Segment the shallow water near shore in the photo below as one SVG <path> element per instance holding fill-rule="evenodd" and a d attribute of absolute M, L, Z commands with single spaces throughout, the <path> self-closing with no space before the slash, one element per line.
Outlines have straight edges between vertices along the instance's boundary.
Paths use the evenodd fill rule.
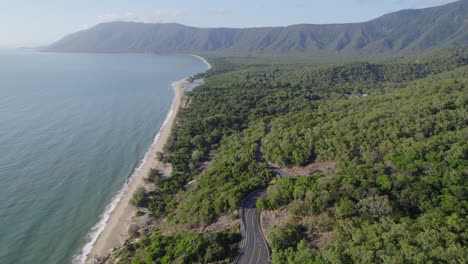
<path fill-rule="evenodd" d="M 208 69 L 207 65 L 197 58 L 190 56 L 122 55 L 112 54 L 47 54 L 23 51 L 0 51 L 0 263 L 69 263 L 87 241 L 87 236 L 113 198 L 119 191 L 143 158 L 169 111 L 174 94 L 172 82 Z"/>

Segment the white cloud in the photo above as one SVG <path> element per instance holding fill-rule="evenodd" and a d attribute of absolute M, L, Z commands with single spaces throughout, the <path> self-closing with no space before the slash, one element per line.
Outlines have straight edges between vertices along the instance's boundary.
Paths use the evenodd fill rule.
<path fill-rule="evenodd" d="M 97 17 L 92 21 L 84 24 L 79 27 L 81 29 L 86 29 L 98 24 L 102 23 L 118 21 L 130 22 L 151 23 L 165 23 L 176 22 L 182 17 L 188 15 L 188 12 L 179 10 L 173 11 L 156 11 L 151 13 L 143 14 L 139 14 L 131 12 L 120 14 L 107 14 L 101 15 Z"/>

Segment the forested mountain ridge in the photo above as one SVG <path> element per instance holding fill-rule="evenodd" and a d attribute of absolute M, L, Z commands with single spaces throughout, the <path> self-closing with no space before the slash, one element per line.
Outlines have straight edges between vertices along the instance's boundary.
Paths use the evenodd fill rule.
<path fill-rule="evenodd" d="M 361 23 L 316 25 L 310 24 L 303 24 L 284 27 L 252 28 L 200 28 L 190 27 L 178 24 L 149 24 L 125 22 L 115 22 L 100 24 L 92 28 L 69 35 L 42 50 L 60 52 L 112 52 L 195 53 L 203 54 L 214 53 L 253 55 L 258 54 L 293 54 L 297 53 L 332 54 L 337 55 L 344 54 L 365 55 L 392 54 L 408 52 L 419 52 L 446 46 L 468 46 L 468 19 L 466 15 L 468 7 L 468 1 L 463 0 L 442 6 L 415 10 L 404 10 L 389 14 L 370 21 Z"/>

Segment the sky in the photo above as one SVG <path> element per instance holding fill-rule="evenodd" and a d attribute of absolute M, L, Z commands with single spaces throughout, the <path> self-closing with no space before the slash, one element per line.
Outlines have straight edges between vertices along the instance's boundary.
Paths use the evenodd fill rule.
<path fill-rule="evenodd" d="M 321 24 L 330 23 L 343 23 L 368 21 L 387 13 L 403 9 L 414 8 L 422 8 L 454 2 L 454 0 L 184 0 L 44 0 L 0 0 L 0 48 L 45 45 L 57 40 L 67 34 L 88 28 L 102 22 L 119 21 L 133 21 L 149 23 L 160 23 L 175 22 L 198 27 L 243 27 L 284 26 L 303 23 Z"/>

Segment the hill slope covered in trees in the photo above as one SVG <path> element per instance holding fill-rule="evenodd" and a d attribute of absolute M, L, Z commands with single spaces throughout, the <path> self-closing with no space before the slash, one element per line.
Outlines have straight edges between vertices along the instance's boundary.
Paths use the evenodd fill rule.
<path fill-rule="evenodd" d="M 287 213 L 286 221 L 267 231 L 274 263 L 467 263 L 468 160 L 468 48 L 452 48 L 416 59 L 400 59 L 378 64 L 364 62 L 327 66 L 263 65 L 236 67 L 224 67 L 226 60 L 213 60 L 213 69 L 202 75 L 207 81 L 190 94 L 190 106 L 181 112 L 177 128 L 173 130 L 167 153 L 162 159 L 173 164 L 172 176 L 160 180 L 151 192 L 138 196 L 139 206 L 147 207 L 155 218 L 173 226 L 205 227 L 224 215 L 237 219 L 237 208 L 248 193 L 260 188 L 267 188 L 267 197 L 256 204 L 260 210 L 281 210 Z M 239 237 L 232 234 L 233 230 L 205 234 L 205 239 L 200 240 L 201 234 L 186 231 L 162 237 L 157 227 L 139 241 L 129 244 L 116 254 L 122 263 L 154 263 L 229 262 Z M 287 167 L 329 162 L 335 164 L 333 169 L 304 176 L 277 178 L 258 157 L 259 150 L 267 161 Z M 191 240 L 209 250 L 178 255 L 170 253 L 183 246 L 176 242 L 180 237 L 184 241 Z M 213 161 L 205 172 L 201 166 L 213 156 Z M 344 96 L 367 92 L 367 97 Z"/>
<path fill-rule="evenodd" d="M 43 51 L 68 52 L 135 52 L 142 53 L 146 52 L 163 53 L 196 53 L 200 54 L 213 53 L 253 55 L 264 54 L 299 54 L 360 55 L 392 54 L 406 52 L 419 52 L 447 46 L 468 45 L 468 20 L 466 14 L 468 7 L 468 1 L 463 0 L 458 2 L 437 7 L 415 10 L 404 10 L 386 15 L 364 23 L 315 25 L 311 24 L 294 25 L 286 27 L 252 28 L 239 29 L 235 28 L 200 28 L 190 27 L 178 24 L 150 24 L 123 22 L 116 22 L 100 24 L 90 29 L 74 33 L 43 49 Z"/>

